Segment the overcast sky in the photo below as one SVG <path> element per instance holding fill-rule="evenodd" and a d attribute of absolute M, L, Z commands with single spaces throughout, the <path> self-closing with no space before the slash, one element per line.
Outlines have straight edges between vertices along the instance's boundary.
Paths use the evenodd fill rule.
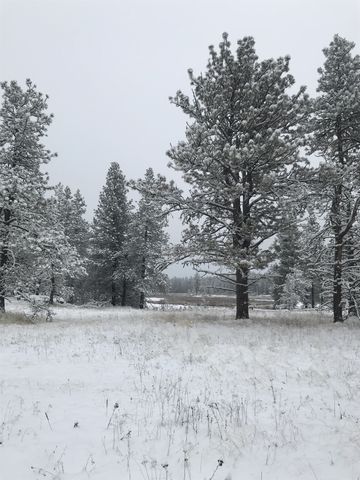
<path fill-rule="evenodd" d="M 42 92 L 50 95 L 49 108 L 55 115 L 47 142 L 50 148 L 60 155 L 48 166 L 52 183 L 62 182 L 74 189 L 79 187 L 86 200 L 90 214 L 96 206 L 99 192 L 104 182 L 110 162 L 117 161 L 128 178 L 137 178 L 143 175 L 147 167 L 152 166 L 154 170 L 175 178 L 167 166 L 166 149 L 184 136 L 185 117 L 167 99 L 179 89 L 188 90 L 187 68 L 192 67 L 195 73 L 204 70 L 208 56 L 207 45 L 220 43 L 222 31 L 228 32 L 233 43 L 238 39 L 248 35 L 255 36 L 259 59 L 291 54 L 291 71 L 298 84 L 307 84 L 312 94 L 316 89 L 317 69 L 323 62 L 322 51 L 336 32 L 357 43 L 356 51 L 360 53 L 360 0 L 84 0 L 0 0 L 0 80 L 16 80 L 22 83 L 27 78 L 31 78 Z"/>

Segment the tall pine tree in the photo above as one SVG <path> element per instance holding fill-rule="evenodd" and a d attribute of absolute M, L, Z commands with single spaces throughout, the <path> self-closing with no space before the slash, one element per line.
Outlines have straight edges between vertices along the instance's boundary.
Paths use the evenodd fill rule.
<path fill-rule="evenodd" d="M 299 251 L 299 232 L 296 215 L 294 212 L 288 212 L 284 217 L 284 225 L 277 236 L 274 247 L 277 258 L 277 263 L 272 269 L 273 280 L 274 284 L 273 296 L 275 308 L 282 305 L 281 298 L 282 298 L 287 276 L 293 272 L 298 265 Z"/>
<path fill-rule="evenodd" d="M 100 195 L 98 206 L 95 212 L 92 231 L 91 254 L 93 263 L 92 274 L 92 279 L 96 296 L 106 300 L 110 300 L 112 305 L 117 305 L 122 300 L 123 305 L 126 292 L 126 286 L 123 281 L 119 279 L 119 269 L 126 255 L 125 247 L 130 217 L 130 204 L 127 198 L 127 190 L 125 177 L 120 168 L 118 163 L 112 162 L 108 171 L 105 184 Z"/>
<path fill-rule="evenodd" d="M 334 321 L 339 323 L 343 321 L 345 271 L 349 263 L 346 256 L 351 250 L 351 233 L 357 218 L 360 204 L 360 165 L 359 161 L 360 147 L 360 56 L 351 54 L 355 44 L 336 35 L 328 48 L 324 48 L 325 61 L 324 66 L 319 69 L 320 76 L 317 90 L 319 94 L 313 104 L 313 112 L 310 124 L 312 136 L 311 141 L 311 152 L 315 153 L 323 159 L 318 169 L 316 180 L 310 183 L 317 191 L 322 204 L 322 212 L 324 216 L 325 226 L 332 233 L 330 239 L 332 254 L 332 298 Z"/>
<path fill-rule="evenodd" d="M 236 289 L 236 318 L 249 318 L 249 301 L 248 282 L 250 271 L 264 267 L 270 258 L 263 243 L 277 233 L 281 216 L 280 199 L 288 194 L 301 143 L 298 128 L 307 112 L 307 98 L 304 86 L 295 94 L 286 93 L 294 86 L 295 80 L 289 73 L 289 57 L 257 61 L 254 38 L 246 37 L 238 42 L 236 52 L 232 53 L 228 35 L 224 34 L 218 50 L 210 46 L 210 57 L 205 74 L 196 76 L 189 70 L 192 93 L 191 98 L 180 92 L 170 100 L 191 118 L 186 131 L 186 139 L 168 152 L 173 167 L 184 172 L 184 179 L 189 184 L 190 195 L 182 201 L 183 218 L 187 226 L 183 240 L 196 265 L 214 264 L 217 268 L 216 273 L 234 282 Z"/>
<path fill-rule="evenodd" d="M 0 110 L 0 312 L 5 310 L 5 297 L 16 290 L 23 293 L 34 287 L 34 275 L 21 275 L 19 271 L 31 272 L 31 265 L 23 265 L 34 258 L 33 254 L 41 250 L 39 229 L 43 222 L 43 211 L 46 202 L 44 196 L 47 185 L 47 176 L 41 169 L 42 165 L 48 163 L 53 155 L 42 143 L 52 119 L 52 115 L 47 113 L 47 103 L 48 97 L 38 92 L 36 86 L 28 79 L 24 89 L 15 81 L 2 83 L 3 101 Z M 27 252 L 24 256 L 18 252 Z"/>

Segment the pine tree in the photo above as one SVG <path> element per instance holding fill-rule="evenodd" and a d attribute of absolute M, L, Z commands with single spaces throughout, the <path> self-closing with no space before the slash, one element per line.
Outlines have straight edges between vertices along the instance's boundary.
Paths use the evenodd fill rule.
<path fill-rule="evenodd" d="M 78 188 L 73 195 L 72 202 L 72 218 L 71 227 L 68 234 L 71 245 L 75 246 L 79 254 L 84 257 L 88 257 L 88 248 L 90 232 L 89 229 L 89 225 L 85 218 L 86 210 L 86 204 L 84 198 Z"/>
<path fill-rule="evenodd" d="M 78 256 L 82 266 L 82 274 L 81 276 L 79 270 L 74 277 L 68 276 L 67 283 L 68 289 L 71 294 L 66 300 L 71 302 L 89 299 L 89 294 L 86 290 L 88 283 L 86 273 L 86 265 L 88 264 L 89 254 L 90 226 L 84 217 L 86 212 L 86 204 L 79 190 L 76 190 L 74 195 L 69 187 L 65 187 L 59 183 L 55 188 L 55 195 L 58 214 L 69 246 L 76 250 Z"/>
<path fill-rule="evenodd" d="M 73 295 L 73 286 L 69 280 L 85 275 L 84 261 L 80 256 L 75 246 L 72 245 L 66 232 L 65 220 L 62 210 L 59 206 L 57 196 L 47 199 L 43 214 L 43 223 L 39 224 L 38 237 L 39 252 L 34 258 L 33 267 L 33 271 L 38 283 L 38 292 L 46 294 L 50 305 L 54 303 L 55 297 L 67 299 Z"/>
<path fill-rule="evenodd" d="M 201 277 L 199 273 L 197 271 L 192 279 L 193 286 L 192 287 L 192 292 L 196 295 L 198 295 L 200 293 L 201 287 Z"/>
<path fill-rule="evenodd" d="M 360 185 L 359 181 L 360 167 L 359 160 L 360 140 L 360 57 L 351 53 L 355 45 L 340 36 L 336 35 L 328 48 L 324 48 L 325 62 L 323 68 L 319 69 L 320 76 L 318 86 L 319 95 L 315 100 L 313 106 L 313 113 L 310 124 L 312 134 L 311 143 L 311 153 L 315 153 L 323 159 L 318 169 L 316 181 L 311 184 L 317 190 L 322 203 L 322 211 L 325 222 L 325 228 L 329 228 L 332 233 L 331 239 L 333 279 L 331 284 L 334 322 L 342 322 L 344 302 L 343 293 L 345 274 L 344 269 L 347 263 L 345 245 L 351 241 L 351 233 L 357 217 L 360 203 Z"/>
<path fill-rule="evenodd" d="M 275 242 L 274 249 L 278 262 L 272 269 L 273 280 L 274 284 L 273 297 L 275 307 L 280 306 L 282 303 L 283 292 L 287 276 L 293 272 L 296 267 L 298 267 L 299 253 L 299 237 L 300 235 L 297 222 L 296 214 L 294 212 L 290 212 L 284 216 L 284 226 L 280 227 L 280 231 Z"/>
<path fill-rule="evenodd" d="M 184 172 L 184 179 L 189 185 L 190 195 L 182 201 L 183 219 L 187 226 L 183 240 L 196 266 L 211 264 L 217 267 L 216 273 L 234 282 L 236 289 L 236 318 L 249 318 L 248 280 L 251 270 L 261 268 L 268 263 L 270 256 L 263 244 L 277 232 L 281 216 L 280 199 L 284 199 L 289 193 L 298 157 L 298 150 L 301 143 L 299 127 L 307 113 L 307 97 L 304 86 L 292 96 L 286 92 L 294 85 L 294 79 L 289 73 L 289 57 L 259 61 L 256 55 L 253 38 L 246 37 L 238 42 L 236 53 L 232 53 L 228 37 L 225 33 L 218 52 L 210 46 L 210 57 L 205 74 L 196 77 L 189 69 L 190 82 L 193 90 L 191 99 L 179 91 L 171 101 L 190 117 L 191 121 L 186 130 L 186 139 L 168 152 L 173 167 Z"/>
<path fill-rule="evenodd" d="M 125 304 L 126 285 L 119 280 L 119 268 L 124 266 L 124 259 L 126 255 L 125 248 L 130 216 L 130 211 L 131 207 L 127 197 L 127 190 L 125 177 L 122 172 L 118 163 L 112 162 L 107 174 L 106 183 L 101 192 L 98 205 L 94 216 L 92 238 L 92 251 L 91 253 L 93 264 L 92 274 L 96 296 L 101 298 L 110 299 L 113 306 L 117 305 L 121 296 L 122 304 Z"/>
<path fill-rule="evenodd" d="M 308 280 L 304 275 L 304 272 L 295 267 L 285 276 L 284 283 L 280 294 L 279 301 L 280 306 L 291 310 L 295 308 L 300 304 L 304 304 L 307 296 L 310 284 Z"/>
<path fill-rule="evenodd" d="M 141 197 L 138 204 L 137 212 L 133 213 L 129 238 L 129 260 L 133 274 L 132 278 L 135 280 L 135 287 L 138 292 L 136 305 L 142 310 L 145 306 L 146 295 L 157 290 L 165 285 L 167 277 L 163 272 L 166 267 L 171 263 L 168 235 L 166 231 L 167 221 L 167 216 L 162 200 L 159 201 L 159 194 L 162 190 L 164 185 L 164 179 L 160 176 L 155 176 L 152 168 L 147 168 L 144 179 L 132 185 L 141 192 Z"/>
<path fill-rule="evenodd" d="M 71 190 L 68 186 L 64 187 L 62 184 L 58 184 L 55 188 L 55 193 L 57 205 L 64 229 L 66 235 L 71 245 L 75 247 L 80 255 L 86 256 L 87 252 L 89 236 L 89 226 L 84 217 L 86 212 L 86 205 L 83 197 L 78 188 L 73 195 Z"/>
<path fill-rule="evenodd" d="M 325 285 L 328 274 L 327 266 L 328 262 L 328 252 L 326 230 L 322 229 L 317 217 L 315 207 L 309 203 L 305 218 L 300 229 L 298 244 L 299 252 L 297 264 L 298 269 L 302 271 L 309 284 L 309 303 L 313 309 L 317 303 L 324 304 L 324 295 L 323 293 L 326 289 Z"/>
<path fill-rule="evenodd" d="M 47 176 L 41 169 L 42 165 L 48 163 L 53 156 L 47 148 L 42 143 L 52 119 L 52 115 L 47 113 L 47 103 L 48 97 L 38 92 L 36 86 L 28 79 L 25 88 L 21 88 L 15 81 L 2 83 L 3 100 L 0 112 L 0 312 L 5 310 L 5 297 L 16 289 L 22 292 L 26 292 L 33 288 L 34 278 L 31 274 L 23 276 L 19 273 L 23 271 L 31 272 L 31 265 L 24 265 L 23 261 L 30 261 L 35 253 L 41 249 L 39 245 L 39 227 L 43 222 L 43 210 L 46 203 L 44 196 L 48 181 Z"/>

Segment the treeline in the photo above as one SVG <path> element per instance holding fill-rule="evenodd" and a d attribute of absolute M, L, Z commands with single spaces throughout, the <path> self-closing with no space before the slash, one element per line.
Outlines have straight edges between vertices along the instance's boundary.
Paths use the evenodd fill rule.
<path fill-rule="evenodd" d="M 204 276 L 196 273 L 192 276 L 186 277 L 173 277 L 168 280 L 168 291 L 171 293 L 184 293 L 198 295 L 214 295 L 218 294 L 223 295 L 235 295 L 236 291 L 235 286 L 224 280 L 212 275 Z M 265 276 L 255 276 L 251 278 L 251 283 L 249 286 L 249 293 L 254 296 L 263 295 L 274 296 L 274 283 L 270 275 Z M 276 307 L 275 302 L 273 307 Z"/>
<path fill-rule="evenodd" d="M 74 192 L 61 184 L 51 187 L 43 167 L 53 156 L 42 143 L 53 116 L 47 113 L 47 97 L 38 92 L 36 87 L 29 79 L 24 90 L 15 81 L 2 84 L 3 98 L 0 112 L 0 312 L 5 310 L 6 297 L 15 296 L 30 301 L 35 310 L 58 301 L 82 303 L 87 302 L 109 302 L 113 305 L 131 305 L 141 308 L 145 307 L 145 293 L 161 288 L 166 278 L 163 272 L 167 265 L 168 252 L 167 217 L 161 204 L 148 193 L 143 192 L 135 206 L 128 198 L 128 184 L 117 163 L 111 163 L 92 224 L 85 220 L 85 202 L 79 190 Z M 158 190 L 164 181 L 162 177 L 155 176 L 152 169 L 148 169 L 143 180 L 147 187 Z"/>
<path fill-rule="evenodd" d="M 200 76 L 189 70 L 191 97 L 179 91 L 169 100 L 188 116 L 185 138 L 167 152 L 170 167 L 182 172 L 187 186 L 186 193 L 149 169 L 142 180 L 127 182 L 117 163 L 111 165 L 92 224 L 84 220 L 84 203 L 80 193 L 62 186 L 50 187 L 43 166 L 54 156 L 42 143 L 52 119 L 47 112 L 47 98 L 29 80 L 23 90 L 16 82 L 2 83 L 3 98 L 0 113 L 0 310 L 4 310 L 6 297 L 13 294 L 32 299 L 32 295 L 45 296 L 50 304 L 57 296 L 72 301 L 94 301 L 144 308 L 146 295 L 164 287 L 164 270 L 172 262 L 186 259 L 202 277 L 208 274 L 219 279 L 216 288 L 236 293 L 236 318 L 249 318 L 249 295 L 257 284 L 267 288 L 265 278 L 273 283 L 274 302 L 277 307 L 294 308 L 299 302 L 314 306 L 318 303 L 331 308 L 336 322 L 344 320 L 344 312 L 360 315 L 360 231 L 359 218 L 360 196 L 360 57 L 353 54 L 355 44 L 337 35 L 324 51 L 324 65 L 320 68 L 317 92 L 312 99 L 303 85 L 297 89 L 290 71 L 290 56 L 259 60 L 253 37 L 244 37 L 233 49 L 225 33 L 218 49 L 210 45 L 207 68 Z M 180 245 L 169 247 L 166 231 L 167 214 L 179 210 L 185 227 Z M 129 187 L 139 191 L 140 199 L 135 205 L 127 199 Z M 201 287 L 194 281 L 195 292 Z"/>

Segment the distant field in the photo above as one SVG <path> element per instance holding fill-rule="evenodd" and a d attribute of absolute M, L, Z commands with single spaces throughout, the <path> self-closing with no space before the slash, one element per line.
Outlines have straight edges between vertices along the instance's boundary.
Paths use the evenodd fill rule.
<path fill-rule="evenodd" d="M 174 305 L 197 306 L 231 307 L 235 307 L 235 296 L 225 295 L 194 295 L 178 293 L 169 293 L 157 298 L 152 299 L 151 303 Z M 273 302 L 271 296 L 265 295 L 261 296 L 254 296 L 250 297 L 250 305 L 254 308 L 273 308 Z"/>

